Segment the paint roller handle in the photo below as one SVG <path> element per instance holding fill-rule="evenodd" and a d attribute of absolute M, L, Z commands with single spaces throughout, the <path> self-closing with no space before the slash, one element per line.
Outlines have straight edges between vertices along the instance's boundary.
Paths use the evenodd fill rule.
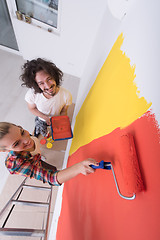
<path fill-rule="evenodd" d="M 132 200 L 135 199 L 136 195 L 134 193 L 133 196 L 129 197 L 127 197 L 121 194 L 119 188 L 116 178 L 113 168 L 111 164 L 111 162 L 104 162 L 103 159 L 100 163 L 99 161 L 99 166 L 91 165 L 93 164 L 89 165 L 89 166 L 95 169 L 103 169 L 112 170 L 112 171 L 114 178 L 118 194 L 123 198 L 128 200 Z"/>
<path fill-rule="evenodd" d="M 97 166 L 90 164 L 92 165 L 88 165 L 94 169 L 104 169 L 111 170 L 111 162 L 104 162 L 102 159 L 101 163 L 100 161 L 98 166 Z"/>

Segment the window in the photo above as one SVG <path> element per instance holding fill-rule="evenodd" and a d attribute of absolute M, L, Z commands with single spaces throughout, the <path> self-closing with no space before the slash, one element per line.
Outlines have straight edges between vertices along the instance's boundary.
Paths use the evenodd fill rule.
<path fill-rule="evenodd" d="M 28 23 L 30 20 L 34 23 L 36 23 L 36 21 L 38 21 L 44 24 L 54 28 L 57 29 L 58 27 L 58 20 L 59 4 L 59 0 L 15 0 L 18 13 L 24 15 L 26 22 L 28 17 Z"/>

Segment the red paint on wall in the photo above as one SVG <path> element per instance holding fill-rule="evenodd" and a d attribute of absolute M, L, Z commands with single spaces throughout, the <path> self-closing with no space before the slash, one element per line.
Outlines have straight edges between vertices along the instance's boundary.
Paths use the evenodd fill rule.
<path fill-rule="evenodd" d="M 58 224 L 57 235 L 57 240 L 107 240 L 136 240 L 148 240 L 152 239 L 156 240 L 160 240 L 160 230 L 159 226 L 160 218 L 160 209 L 159 205 L 160 199 L 160 148 L 158 130 L 154 116 L 149 112 L 122 131 L 118 129 L 107 135 L 93 141 L 85 146 L 79 148 L 70 158 L 69 156 L 68 166 L 70 166 L 89 157 L 94 158 L 99 161 L 103 160 L 106 161 L 114 160 L 117 155 L 117 145 L 120 134 L 130 132 L 134 137 L 137 155 L 139 160 L 139 164 L 145 185 L 145 191 L 138 193 L 135 200 L 128 201 L 123 199 L 118 195 L 112 173 L 111 171 L 103 170 L 98 170 L 93 174 L 86 176 L 80 175 L 73 179 L 65 183 L 63 194 L 62 208 Z"/>

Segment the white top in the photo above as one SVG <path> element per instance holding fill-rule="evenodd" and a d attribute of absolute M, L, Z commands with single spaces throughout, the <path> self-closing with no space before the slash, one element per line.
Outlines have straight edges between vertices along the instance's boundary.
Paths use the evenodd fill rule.
<path fill-rule="evenodd" d="M 26 94 L 25 96 L 25 100 L 30 104 L 35 104 L 38 110 L 49 117 L 61 115 L 59 114 L 64 106 L 68 106 L 72 104 L 72 96 L 70 92 L 64 88 L 62 87 L 60 87 L 58 93 L 54 96 L 51 98 L 47 99 L 43 94 L 44 93 L 34 93 L 34 89 L 29 89 Z"/>

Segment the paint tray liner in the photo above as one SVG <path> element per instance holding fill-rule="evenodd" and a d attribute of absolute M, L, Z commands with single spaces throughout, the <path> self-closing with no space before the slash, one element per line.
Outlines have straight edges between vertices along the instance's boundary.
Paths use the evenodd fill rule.
<path fill-rule="evenodd" d="M 51 117 L 51 127 L 52 137 L 54 141 L 70 139 L 73 138 L 73 135 L 70 123 L 69 117 L 67 116 L 53 116 L 55 117 Z"/>

